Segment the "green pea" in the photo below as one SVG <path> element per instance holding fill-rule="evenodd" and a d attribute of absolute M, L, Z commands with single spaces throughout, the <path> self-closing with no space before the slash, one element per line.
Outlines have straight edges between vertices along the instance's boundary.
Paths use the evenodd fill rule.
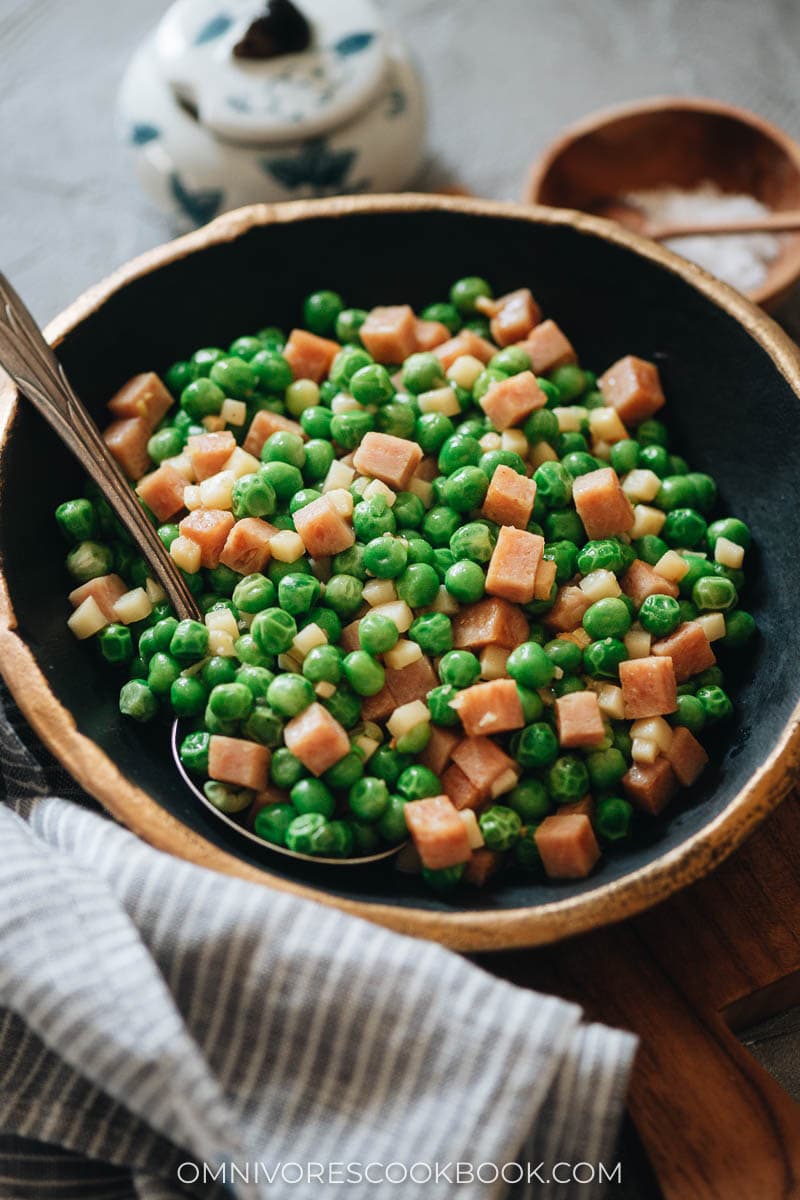
<path fill-rule="evenodd" d="M 121 664 L 129 662 L 133 657 L 134 650 L 131 632 L 126 626 L 119 624 L 109 624 L 97 635 L 101 653 L 106 662 L 113 664 Z"/>
<path fill-rule="evenodd" d="M 408 439 L 413 438 L 416 422 L 416 416 L 409 404 L 389 403 L 381 407 L 375 415 L 375 426 L 378 431 L 397 437 Z"/>
<path fill-rule="evenodd" d="M 618 748 L 611 746 L 607 748 L 595 750 L 587 756 L 586 764 L 592 788 L 602 791 L 613 788 L 626 773 L 628 768 L 626 759 Z"/>
<path fill-rule="evenodd" d="M 366 434 L 374 429 L 375 422 L 371 413 L 360 410 L 354 410 L 334 415 L 331 425 L 331 437 L 346 450 L 353 450 L 357 448 Z"/>
<path fill-rule="evenodd" d="M 440 472 L 447 476 L 462 467 L 469 466 L 477 466 L 480 460 L 482 451 L 479 441 L 472 436 L 456 433 L 446 439 L 440 450 L 437 462 Z"/>
<path fill-rule="evenodd" d="M 387 533 L 394 533 L 396 529 L 396 522 L 392 510 L 387 504 L 384 496 L 378 495 L 368 500 L 362 500 L 356 504 L 353 513 L 353 529 L 358 540 L 364 543 L 368 542 Z"/>
<path fill-rule="evenodd" d="M 376 750 L 369 760 L 369 767 L 372 775 L 386 782 L 390 789 L 395 786 L 402 772 L 412 761 L 411 756 L 402 754 L 385 742 Z"/>
<path fill-rule="evenodd" d="M 234 682 L 237 668 L 236 664 L 233 659 L 221 656 L 213 656 L 204 663 L 201 673 L 201 677 L 206 687 L 210 690 L 220 684 Z"/>
<path fill-rule="evenodd" d="M 486 476 L 487 480 L 491 480 L 497 468 L 501 465 L 506 466 L 521 475 L 526 475 L 526 465 L 522 457 L 514 452 L 500 449 L 487 451 L 481 457 L 478 465 L 480 469 Z"/>
<path fill-rule="evenodd" d="M 303 764 L 292 753 L 287 747 L 283 746 L 275 750 L 270 760 L 270 777 L 273 784 L 278 787 L 289 790 L 302 778 L 307 774 Z"/>
<path fill-rule="evenodd" d="M 445 325 L 453 336 L 458 332 L 462 324 L 460 315 L 454 304 L 443 302 L 436 302 L 425 307 L 420 314 L 422 319 L 438 322 Z"/>
<path fill-rule="evenodd" d="M 598 803 L 595 815 L 595 826 L 601 837 L 606 841 L 617 841 L 626 838 L 630 832 L 633 816 L 633 806 L 627 801 L 618 797 L 608 797 L 603 799 Z"/>
<path fill-rule="evenodd" d="M 544 558 L 556 563 L 557 570 L 556 579 L 558 583 L 564 583 L 571 579 L 577 569 L 578 548 L 572 541 L 566 540 L 546 544 L 544 550 Z"/>
<path fill-rule="evenodd" d="M 610 466 L 621 476 L 639 467 L 640 449 L 638 442 L 629 438 L 613 443 L 610 452 Z"/>
<path fill-rule="evenodd" d="M 168 694 L 173 683 L 180 673 L 180 664 L 169 655 L 161 651 L 157 651 L 151 658 L 148 667 L 147 685 L 156 696 L 163 696 Z"/>
<path fill-rule="evenodd" d="M 395 646 L 399 638 L 399 632 L 394 622 L 387 616 L 374 611 L 365 615 L 359 623 L 358 630 L 359 642 L 362 650 L 373 656 L 386 653 Z"/>
<path fill-rule="evenodd" d="M 438 669 L 438 673 L 442 684 L 450 685 L 456 688 L 464 688 L 470 686 L 477 681 L 480 675 L 480 663 L 477 657 L 469 651 L 461 650 L 451 650 L 442 656 Z"/>
<path fill-rule="evenodd" d="M 297 812 L 291 804 L 285 803 L 277 803 L 267 805 L 259 810 L 254 820 L 254 831 L 259 837 L 268 842 L 282 846 L 286 845 L 287 832 L 291 824 L 297 818 Z"/>
<path fill-rule="evenodd" d="M 443 489 L 443 494 L 446 505 L 457 513 L 467 512 L 481 506 L 488 490 L 488 477 L 478 466 L 466 466 L 458 469 L 448 476 Z"/>
<path fill-rule="evenodd" d="M 181 718 L 188 718 L 201 716 L 206 706 L 207 694 L 205 687 L 197 677 L 179 675 L 172 683 L 169 690 L 170 704 L 174 713 Z"/>
<path fill-rule="evenodd" d="M 438 776 L 429 768 L 422 765 L 414 764 L 404 769 L 397 782 L 397 792 L 408 800 L 413 800 L 440 795 L 442 790 L 441 782 Z"/>
<path fill-rule="evenodd" d="M 416 642 L 426 654 L 433 657 L 441 655 L 452 649 L 453 643 L 452 625 L 448 616 L 443 613 L 429 613 L 418 617 L 413 622 L 408 633 L 409 639 Z"/>
<path fill-rule="evenodd" d="M 168 389 L 175 398 L 179 397 L 184 388 L 198 377 L 196 364 L 181 360 L 174 363 L 167 369 L 163 376 L 164 381 Z"/>
<path fill-rule="evenodd" d="M 454 434 L 453 424 L 449 417 L 441 413 L 433 412 L 416 417 L 415 424 L 414 437 L 426 455 L 438 455 L 444 445 Z"/>
<path fill-rule="evenodd" d="M 584 575 L 599 569 L 603 569 L 618 573 L 623 569 L 624 559 L 621 545 L 617 540 L 609 538 L 587 542 L 578 553 L 576 562 L 577 570 Z"/>
<path fill-rule="evenodd" d="M 361 696 L 372 696 L 381 691 L 385 682 L 385 672 L 383 667 L 374 657 L 363 650 L 357 650 L 346 655 L 343 661 L 343 666 L 346 678 L 355 693 Z"/>
<path fill-rule="evenodd" d="M 550 380 L 558 389 L 562 400 L 568 403 L 574 400 L 583 393 L 586 388 L 586 375 L 576 364 L 566 364 L 552 370 L 549 376 Z"/>
<path fill-rule="evenodd" d="M 241 812 L 252 804 L 253 792 L 248 789 L 239 789 L 215 780 L 207 780 L 203 786 L 204 793 L 209 802 L 216 808 L 223 812 L 231 814 Z"/>
<path fill-rule="evenodd" d="M 423 520 L 422 530 L 424 535 L 434 547 L 444 548 L 449 546 L 449 542 L 461 523 L 461 514 L 447 505 L 437 505 L 430 509 Z"/>
<path fill-rule="evenodd" d="M 357 780 L 351 787 L 348 794 L 348 805 L 350 810 L 359 821 L 371 823 L 379 820 L 389 805 L 389 790 L 385 780 L 375 776 L 368 776 Z"/>
<path fill-rule="evenodd" d="M 671 474 L 671 460 L 666 448 L 656 444 L 640 447 L 639 464 L 641 468 L 651 470 L 662 479 Z"/>
<path fill-rule="evenodd" d="M 476 521 L 460 526 L 451 536 L 449 546 L 457 560 L 467 559 L 480 564 L 488 563 L 491 558 L 494 548 L 495 540 L 488 525 L 484 522 Z"/>
<path fill-rule="evenodd" d="M 446 571 L 444 578 L 444 585 L 448 593 L 460 603 L 475 603 L 483 597 L 485 590 L 485 576 L 480 566 L 475 562 L 468 559 L 463 559 L 452 564 Z"/>
<path fill-rule="evenodd" d="M 309 438 L 313 440 L 318 439 L 329 440 L 330 436 L 332 416 L 331 410 L 323 406 L 315 405 L 304 410 L 300 417 L 300 425 Z M 308 458 L 308 443 L 306 443 L 307 454 Z"/>
<path fill-rule="evenodd" d="M 701 686 L 696 693 L 697 700 L 701 703 L 705 713 L 707 721 L 717 721 L 729 717 L 733 712 L 733 706 L 726 692 L 717 685 Z"/>
<path fill-rule="evenodd" d="M 358 403 L 364 405 L 380 405 L 390 401 L 396 392 L 390 376 L 385 367 L 374 362 L 358 369 L 350 379 L 350 389 L 351 393 Z"/>
<path fill-rule="evenodd" d="M 142 723 L 148 722 L 156 716 L 158 709 L 158 700 L 149 686 L 140 679 L 132 679 L 122 686 L 119 697 L 119 710 L 122 714 Z"/>
<path fill-rule="evenodd" d="M 465 870 L 465 863 L 460 863 L 444 868 L 436 869 L 428 868 L 423 866 L 421 870 L 421 876 L 430 887 L 435 891 L 446 894 L 452 892 L 462 880 Z"/>
<path fill-rule="evenodd" d="M 480 298 L 492 298 L 492 289 L 488 282 L 480 276 L 469 276 L 457 280 L 450 289 L 449 298 L 451 303 L 461 316 L 472 316 L 476 311 L 475 302 Z"/>
<path fill-rule="evenodd" d="M 574 674 L 579 670 L 582 662 L 582 652 L 580 647 L 570 639 L 564 638 L 556 638 L 546 643 L 543 648 L 545 654 L 553 666 L 559 668 L 567 674 Z"/>
<path fill-rule="evenodd" d="M 407 536 L 407 544 L 408 560 L 409 564 L 418 563 L 424 563 L 433 567 L 436 563 L 435 551 L 429 544 L 420 534 L 413 532 Z"/>
<path fill-rule="evenodd" d="M 368 314 L 366 310 L 355 308 L 341 310 L 335 320 L 335 339 L 344 344 L 360 345 L 360 330 L 367 318 Z"/>
<path fill-rule="evenodd" d="M 687 475 L 673 475 L 664 477 L 654 503 L 659 507 L 668 512 L 676 509 L 693 508 L 697 497 L 693 483 Z"/>
<path fill-rule="evenodd" d="M 432 721 L 437 724 L 446 727 L 455 727 L 460 723 L 457 711 L 451 705 L 457 694 L 456 688 L 448 683 L 430 690 L 427 695 L 426 702 Z"/>
<path fill-rule="evenodd" d="M 324 645 L 312 648 L 303 661 L 302 674 L 313 684 L 325 682 L 337 685 L 343 677 L 342 656 L 341 651 L 333 645 Z"/>
<path fill-rule="evenodd" d="M 699 578 L 692 589 L 692 600 L 700 611 L 726 611 L 735 605 L 737 598 L 736 589 L 731 581 L 725 578 L 713 576 Z"/>
<path fill-rule="evenodd" d="M 591 643 L 583 652 L 583 663 L 585 672 L 593 678 L 618 678 L 618 665 L 629 657 L 623 642 L 616 638 L 610 637 L 605 637 Z"/>
<path fill-rule="evenodd" d="M 411 563 L 398 578 L 396 586 L 399 598 L 404 601 L 412 608 L 421 608 L 433 603 L 438 593 L 439 587 L 439 578 L 435 569 L 426 563 Z"/>
<path fill-rule="evenodd" d="M 299 435 L 285 430 L 279 430 L 267 438 L 262 449 L 262 459 L 264 463 L 273 462 L 285 463 L 301 470 L 305 463 L 305 449 L 303 440 Z"/>
<path fill-rule="evenodd" d="M 531 357 L 521 346 L 512 346 L 504 348 L 493 355 L 488 364 L 490 368 L 495 368 L 510 376 L 531 370 Z"/>
<path fill-rule="evenodd" d="M 345 756 L 325 773 L 324 778 L 326 783 L 335 790 L 348 790 L 352 788 L 363 775 L 363 765 L 361 756 L 352 748 Z"/>
<path fill-rule="evenodd" d="M 281 578 L 278 585 L 278 603 L 280 608 L 296 617 L 309 612 L 317 603 L 321 595 L 321 587 L 319 581 L 313 576 L 300 573 L 288 573 Z"/>
<path fill-rule="evenodd" d="M 750 613 L 743 610 L 738 609 L 727 614 L 725 618 L 726 631 L 723 641 L 723 645 L 737 648 L 747 643 L 754 635 L 756 631 L 756 622 Z"/>
<path fill-rule="evenodd" d="M 56 520 L 62 531 L 70 541 L 85 541 L 93 539 L 97 531 L 98 524 L 92 503 L 88 499 L 80 498 L 75 500 L 66 501 L 58 506 L 55 511 Z"/>
<path fill-rule="evenodd" d="M 559 462 L 548 461 L 541 464 L 534 473 L 533 477 L 537 485 L 537 494 L 549 508 L 565 508 L 569 503 L 572 496 L 572 478 Z"/>
<path fill-rule="evenodd" d="M 329 643 L 334 644 L 341 638 L 342 625 L 338 616 L 332 609 L 324 607 L 315 607 L 303 621 L 303 625 L 316 624 L 326 636 Z"/>
<path fill-rule="evenodd" d="M 290 792 L 290 799 L 295 809 L 298 814 L 313 813 L 319 813 L 326 818 L 332 818 L 336 806 L 334 796 L 328 787 L 320 780 L 312 778 L 304 778 L 295 783 Z"/>
<path fill-rule="evenodd" d="M 259 475 L 266 479 L 273 489 L 278 500 L 287 503 L 303 486 L 303 477 L 300 470 L 288 463 L 270 460 L 262 465 L 259 469 Z"/>
<path fill-rule="evenodd" d="M 213 365 L 210 372 L 210 380 L 221 388 L 225 395 L 240 400 L 248 400 L 256 391 L 259 381 L 255 371 L 249 363 L 235 355 L 218 360 Z"/>
<path fill-rule="evenodd" d="M 537 722 L 524 727 L 516 742 L 516 756 L 522 767 L 541 768 L 549 766 L 556 758 L 558 754 L 558 742 L 555 734 L 550 725 L 543 722 Z"/>
<path fill-rule="evenodd" d="M 532 690 L 548 686 L 554 677 L 555 665 L 542 646 L 532 642 L 525 642 L 512 651 L 506 663 L 506 668 L 510 677 L 523 686 Z"/>
<path fill-rule="evenodd" d="M 257 699 L 249 716 L 244 723 L 242 730 L 246 737 L 274 749 L 280 746 L 283 738 L 283 722 L 280 716 L 261 699 Z"/>
<path fill-rule="evenodd" d="M 277 596 L 275 585 L 260 572 L 241 577 L 234 590 L 232 599 L 236 607 L 243 613 L 254 614 L 269 608 L 274 607 Z"/>
<path fill-rule="evenodd" d="M 402 530 L 409 529 L 417 529 L 421 524 L 425 514 L 425 508 L 420 498 L 413 493 L 400 491 L 397 496 L 393 509 L 397 528 Z"/>
<path fill-rule="evenodd" d="M 486 847 L 490 850 L 501 852 L 511 849 L 519 835 L 522 824 L 519 814 L 512 808 L 504 805 L 492 805 L 482 813 L 479 819 L 479 825 Z"/>
<path fill-rule="evenodd" d="M 712 553 L 715 549 L 718 539 L 723 537 L 747 549 L 750 545 L 752 540 L 750 531 L 747 525 L 738 519 L 729 517 L 714 521 L 708 526 L 707 535 L 707 540 Z"/>
<path fill-rule="evenodd" d="M 326 586 L 323 602 L 325 606 L 333 610 L 339 617 L 346 619 L 355 615 L 362 603 L 362 582 L 352 575 L 344 574 L 332 575 Z"/>
<path fill-rule="evenodd" d="M 113 563 L 112 551 L 106 546 L 97 542 L 87 540 L 81 542 L 72 549 L 66 558 L 66 567 L 73 580 L 78 584 L 82 584 L 111 572 Z"/>
<path fill-rule="evenodd" d="M 405 360 L 402 370 L 402 379 L 403 385 L 408 392 L 416 395 L 445 386 L 446 380 L 441 360 L 431 353 L 427 352 L 413 354 Z"/>
<path fill-rule="evenodd" d="M 210 734 L 205 731 L 189 733 L 183 740 L 179 749 L 179 757 L 184 767 L 190 771 L 203 774 L 208 771 L 208 758 L 210 738 Z"/>
<path fill-rule="evenodd" d="M 211 689 L 208 699 L 208 707 L 215 716 L 224 721 L 234 721 L 244 719 L 248 716 L 252 709 L 254 701 L 252 691 L 242 683 L 231 682 L 217 685 Z"/>
<path fill-rule="evenodd" d="M 237 669 L 235 679 L 237 683 L 243 684 L 249 688 L 255 700 L 266 699 L 268 688 L 274 677 L 273 673 L 264 667 L 250 664 L 245 664 Z"/>
<path fill-rule="evenodd" d="M 223 390 L 208 378 L 201 377 L 187 385 L 181 393 L 180 404 L 183 410 L 195 421 L 199 421 L 206 416 L 219 414 L 225 398 Z"/>
<path fill-rule="evenodd" d="M 631 624 L 631 615 L 625 603 L 620 598 L 608 597 L 595 602 L 587 609 L 582 619 L 582 625 L 593 641 L 606 638 L 617 638 L 622 639 L 629 629 Z"/>
<path fill-rule="evenodd" d="M 670 719 L 674 726 L 684 726 L 694 734 L 700 734 L 706 722 L 706 710 L 701 700 L 694 695 L 684 694 L 677 697 L 677 709 Z"/>
<path fill-rule="evenodd" d="M 548 787 L 553 798 L 558 803 L 568 803 L 578 800 L 585 795 L 589 788 L 589 772 L 584 762 L 575 755 L 565 755 L 556 759 L 548 771 L 547 780 Z"/>
<path fill-rule="evenodd" d="M 285 843 L 288 849 L 296 853 L 311 855 L 318 853 L 326 854 L 328 849 L 325 838 L 319 836 L 324 834 L 328 827 L 328 822 L 322 814 L 317 812 L 310 812 L 294 817 L 285 832 Z"/>
<path fill-rule="evenodd" d="M 283 355 L 274 350 L 260 349 L 250 361 L 251 368 L 255 375 L 259 387 L 269 393 L 281 394 L 293 383 L 293 374 L 290 364 Z"/>
<path fill-rule="evenodd" d="M 529 779 L 521 782 L 506 796 L 508 806 L 516 812 L 524 825 L 534 824 L 539 822 L 550 813 L 552 806 L 549 794 L 545 786 L 541 781 L 534 779 Z"/>
<path fill-rule="evenodd" d="M 680 547 L 693 548 L 700 546 L 704 541 L 706 533 L 706 522 L 699 512 L 691 508 L 677 508 L 669 512 L 661 532 L 664 540 L 672 547 Z"/>
<path fill-rule="evenodd" d="M 374 576 L 381 579 L 394 579 L 405 570 L 408 559 L 407 549 L 402 541 L 388 534 L 372 539 L 364 549 L 364 565 L 367 571 Z"/>
<path fill-rule="evenodd" d="M 405 806 L 407 802 L 404 797 L 397 795 L 390 795 L 388 803 L 377 824 L 378 831 L 384 841 L 394 844 L 407 839 L 408 833 L 405 816 Z"/>
<path fill-rule="evenodd" d="M 547 408 L 540 408 L 528 417 L 523 427 L 524 434 L 532 446 L 540 442 L 553 442 L 559 437 L 559 428 L 557 416 Z"/>
<path fill-rule="evenodd" d="M 260 471 L 241 476 L 234 482 L 232 497 L 232 507 L 234 516 L 237 520 L 247 517 L 268 517 L 276 512 L 277 499 L 275 489 Z"/>
<path fill-rule="evenodd" d="M 275 655 L 287 652 L 297 634 L 297 625 L 291 614 L 279 608 L 271 607 L 256 613 L 250 628 L 250 633 L 260 651 L 266 655 Z"/>
<path fill-rule="evenodd" d="M 681 612 L 679 602 L 670 596 L 656 594 L 646 597 L 641 606 L 638 616 L 639 622 L 646 631 L 655 637 L 664 637 L 671 633 L 681 622 Z"/>
<path fill-rule="evenodd" d="M 282 717 L 291 718 L 303 711 L 316 699 L 314 689 L 307 678 L 298 674 L 287 672 L 274 678 L 267 691 L 267 701 L 270 707 Z"/>
<path fill-rule="evenodd" d="M 356 820 L 349 820 L 347 823 L 351 831 L 356 853 L 361 856 L 371 855 L 377 852 L 380 844 L 380 838 L 377 828 L 372 824 Z"/>
<path fill-rule="evenodd" d="M 306 297 L 303 307 L 303 316 L 306 327 L 314 333 L 321 336 L 328 336 L 334 333 L 337 320 L 344 307 L 343 300 L 339 294 L 330 290 L 319 290 Z"/>

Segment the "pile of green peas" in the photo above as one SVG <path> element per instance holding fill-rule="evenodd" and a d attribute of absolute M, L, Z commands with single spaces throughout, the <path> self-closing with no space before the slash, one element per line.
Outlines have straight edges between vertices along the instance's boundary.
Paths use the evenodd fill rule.
<path fill-rule="evenodd" d="M 184 722 L 180 760 L 198 779 L 207 776 L 209 739 L 215 733 L 249 739 L 271 748 L 270 783 L 283 797 L 256 810 L 252 792 L 205 779 L 205 794 L 221 811 L 251 814 L 252 827 L 265 841 L 315 856 L 363 856 L 406 839 L 405 803 L 442 793 L 441 779 L 419 760 L 435 728 L 459 729 L 454 697 L 481 680 L 482 664 L 474 652 L 454 648 L 452 612 L 485 596 L 486 572 L 500 528 L 480 513 L 494 472 L 500 464 L 526 475 L 524 457 L 508 449 L 485 449 L 482 439 L 494 429 L 478 403 L 493 382 L 532 368 L 522 346 L 499 348 L 468 390 L 450 381 L 434 353 L 414 353 L 393 368 L 374 362 L 359 336 L 368 311 L 347 306 L 336 292 L 324 290 L 305 298 L 303 326 L 342 345 L 325 380 L 293 379 L 282 330 L 271 325 L 221 347 L 204 347 L 168 367 L 162 376 L 176 403 L 147 442 L 154 466 L 180 454 L 229 398 L 244 402 L 248 419 L 230 429 L 239 443 L 256 413 L 264 409 L 296 419 L 305 437 L 283 430 L 266 439 L 258 468 L 236 480 L 231 501 L 234 518 L 263 517 L 280 530 L 293 530 L 295 513 L 319 497 L 331 466 L 373 430 L 416 441 L 437 467 L 428 503 L 413 491 L 400 491 L 391 506 L 383 495 L 362 496 L 364 479 L 352 483 L 354 546 L 332 558 L 325 578 L 305 556 L 290 564 L 272 559 L 264 572 L 243 577 L 224 566 L 183 574 L 204 615 L 228 609 L 239 631 L 230 655 L 211 654 L 207 624 L 177 619 L 163 600 L 136 624 L 110 623 L 94 637 L 100 657 L 124 677 L 118 699 L 122 714 L 143 723 L 165 713 Z M 548 401 L 521 425 L 530 447 L 547 445 L 550 457 L 532 472 L 538 487 L 529 529 L 545 538 L 545 557 L 557 565 L 551 596 L 524 606 L 529 636 L 508 658 L 507 672 L 518 688 L 526 725 L 498 739 L 520 766 L 519 782 L 478 816 L 484 845 L 523 871 L 541 871 L 534 833 L 544 818 L 591 792 L 596 834 L 607 848 L 630 837 L 635 814 L 620 785 L 632 762 L 628 721 L 606 721 L 604 742 L 586 752 L 561 753 L 555 729 L 553 699 L 604 681 L 618 682 L 619 665 L 628 657 L 624 639 L 635 622 L 655 640 L 704 613 L 723 613 L 725 633 L 715 648 L 737 653 L 755 635 L 755 619 L 739 604 L 745 573 L 714 561 L 716 542 L 723 537 L 747 550 L 752 540 L 748 526 L 733 516 L 712 517 L 718 499 L 714 482 L 672 451 L 666 425 L 649 418 L 609 450 L 610 464 L 620 476 L 646 467 L 661 481 L 652 505 L 666 514 L 659 536 L 588 540 L 571 500 L 573 479 L 608 464 L 592 455 L 588 415 L 605 403 L 592 372 L 570 363 L 538 379 Z M 365 606 L 362 590 L 371 579 L 389 580 L 415 616 L 405 636 L 434 662 L 438 680 L 426 700 L 430 718 L 395 742 L 381 725 L 362 718 L 362 703 L 385 686 L 385 656 L 401 637 L 392 619 Z M 114 571 L 132 588 L 148 585 L 147 568 L 101 493 L 89 483 L 83 496 L 62 503 L 54 514 L 69 546 L 65 566 L 75 586 Z M 681 552 L 689 566 L 677 597 L 651 595 L 637 608 L 625 593 L 593 602 L 581 620 L 589 645 L 551 637 L 543 620 L 560 587 L 602 568 L 620 578 L 636 558 L 654 566 L 670 548 Z M 283 743 L 284 725 L 318 699 L 351 735 L 351 750 L 317 780 Z M 668 720 L 697 734 L 733 713 L 720 665 L 679 685 L 678 709 Z M 418 316 L 492 340 L 489 323 L 475 302 L 494 293 L 487 280 L 472 275 L 454 282 L 447 299 L 429 304 Z M 313 623 L 328 639 L 288 670 L 284 660 L 299 632 Z M 458 402 L 457 416 L 421 410 L 420 396 L 449 386 Z M 446 891 L 462 880 L 464 866 L 423 873 L 432 887 Z M 555 410 L 571 404 L 584 411 L 578 431 L 561 432 Z M 359 616 L 358 648 L 346 653 L 340 645 L 343 627 Z M 178 525 L 153 521 L 166 548 L 179 536 Z M 352 397 L 358 408 L 333 404 L 341 395 Z"/>

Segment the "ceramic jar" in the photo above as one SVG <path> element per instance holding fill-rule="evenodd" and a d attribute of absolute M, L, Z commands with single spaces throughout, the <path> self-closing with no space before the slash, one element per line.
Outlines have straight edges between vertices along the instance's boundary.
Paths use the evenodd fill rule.
<path fill-rule="evenodd" d="M 222 211 L 255 202 L 270 202 L 354 192 L 402 190 L 412 182 L 422 159 L 425 116 L 421 86 L 403 43 L 386 30 L 370 0 L 299 0 L 302 15 L 286 0 L 271 0 L 266 11 L 257 0 L 177 0 L 130 62 L 121 87 L 119 108 L 123 135 L 132 147 L 139 179 L 155 203 L 185 224 L 203 223 Z M 288 52 L 271 33 L 271 20 L 288 12 L 291 20 L 305 23 L 307 46 L 299 51 L 289 37 Z"/>

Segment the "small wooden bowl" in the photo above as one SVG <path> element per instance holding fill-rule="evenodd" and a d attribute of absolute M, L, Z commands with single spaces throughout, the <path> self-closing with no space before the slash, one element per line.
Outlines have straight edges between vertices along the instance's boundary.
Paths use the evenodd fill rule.
<path fill-rule="evenodd" d="M 754 653 L 724 664 L 736 701 L 736 725 L 708 733 L 711 764 L 701 780 L 628 843 L 611 848 L 590 878 L 568 882 L 510 873 L 491 887 L 438 897 L 418 878 L 378 865 L 344 871 L 290 859 L 240 837 L 198 804 L 174 769 L 166 724 L 143 726 L 120 717 L 114 697 L 122 679 L 66 629 L 68 582 L 54 508 L 84 486 L 80 467 L 31 405 L 20 402 L 12 384 L 0 381 L 0 668 L 27 719 L 72 775 L 125 825 L 163 850 L 237 876 L 337 906 L 410 934 L 432 938 L 466 951 L 541 944 L 632 915 L 692 882 L 728 855 L 784 795 L 800 771 L 800 624 L 797 620 L 797 566 L 785 532 L 800 525 L 800 498 L 792 472 L 800 457 L 800 356 L 783 331 L 739 294 L 680 257 L 608 221 L 578 213 L 477 200 L 408 195 L 337 198 L 243 209 L 137 259 L 80 298 L 46 330 L 80 396 L 101 423 L 109 396 L 134 372 L 165 367 L 199 345 L 227 345 L 236 335 L 274 321 L 289 327 L 302 311 L 303 297 L 324 282 L 357 306 L 406 301 L 417 308 L 444 296 L 451 281 L 468 272 L 487 276 L 499 293 L 529 282 L 546 313 L 567 329 L 584 362 L 599 371 L 627 352 L 657 361 L 666 388 L 675 449 L 720 484 L 719 515 L 730 509 L 752 526 L 755 542 L 746 602 L 761 631 Z"/>
<path fill-rule="evenodd" d="M 777 127 L 752 112 L 724 103 L 700 98 L 662 97 L 606 109 L 593 114 L 566 130 L 540 157 L 530 172 L 524 196 L 526 202 L 598 213 L 614 198 L 631 191 L 666 186 L 692 188 L 708 180 L 724 191 L 750 194 L 777 212 L 800 208 L 800 145 Z M 763 285 L 747 294 L 752 301 L 772 309 L 800 279 L 800 234 L 787 235 Z"/>

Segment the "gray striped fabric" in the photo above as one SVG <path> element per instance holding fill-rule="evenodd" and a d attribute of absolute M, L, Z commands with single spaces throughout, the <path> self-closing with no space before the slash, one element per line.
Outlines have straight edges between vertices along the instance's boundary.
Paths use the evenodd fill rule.
<path fill-rule="evenodd" d="M 173 1200 L 181 1196 L 257 1198 L 496 1197 L 599 1196 L 603 1171 L 613 1176 L 613 1150 L 635 1043 L 629 1035 L 583 1023 L 575 1005 L 510 986 L 436 945 L 405 938 L 310 902 L 225 877 L 157 853 L 101 814 L 34 741 L 5 694 L 0 740 L 7 794 L 0 820 L 0 1197 L 74 1200 Z M 558 1180 L 579 1162 L 581 1181 L 592 1171 L 596 1182 L 555 1183 L 549 1173 L 558 1162 Z"/>

